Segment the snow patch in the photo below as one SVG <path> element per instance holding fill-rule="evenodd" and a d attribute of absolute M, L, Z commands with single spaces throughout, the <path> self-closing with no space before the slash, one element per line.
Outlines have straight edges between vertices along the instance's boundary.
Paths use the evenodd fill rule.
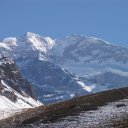
<path fill-rule="evenodd" d="M 87 86 L 81 81 L 77 81 L 77 82 L 82 88 L 88 92 L 91 92 L 94 87 L 95 89 L 95 86 Z"/>
<path fill-rule="evenodd" d="M 5 87 L 3 91 L 5 91 L 5 90 L 14 92 L 14 93 L 17 97 L 17 101 L 14 102 L 7 98 L 7 97 L 0 95 L 0 119 L 2 119 L 12 115 L 13 114 L 17 112 L 19 112 L 24 109 L 30 108 L 37 107 L 41 105 L 44 105 L 40 102 L 35 100 L 29 96 L 25 97 L 26 96 L 23 96 L 7 85 L 4 81 L 5 80 L 1 80 L 1 84 Z"/>

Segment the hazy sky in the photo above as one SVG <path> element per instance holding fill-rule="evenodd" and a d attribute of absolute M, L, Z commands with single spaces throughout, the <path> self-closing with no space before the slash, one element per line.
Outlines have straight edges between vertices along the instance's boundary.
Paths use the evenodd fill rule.
<path fill-rule="evenodd" d="M 29 31 L 32 32 L 37 33 L 44 36 L 50 36 L 54 38 L 61 38 L 67 35 L 74 34 L 81 34 L 87 36 L 92 36 L 96 37 L 101 38 L 112 43 L 124 45 L 128 46 L 128 0 L 0 0 L 0 39 L 10 36 L 20 36 Z"/>

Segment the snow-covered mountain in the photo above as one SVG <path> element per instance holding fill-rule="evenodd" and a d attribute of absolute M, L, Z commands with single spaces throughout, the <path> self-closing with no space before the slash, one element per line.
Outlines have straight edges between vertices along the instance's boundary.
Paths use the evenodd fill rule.
<path fill-rule="evenodd" d="M 60 64 L 59 65 L 82 78 L 87 85 L 93 85 L 94 89 L 94 91 L 100 91 L 105 90 L 109 88 L 120 87 L 127 86 L 128 80 L 128 48 L 111 44 L 103 40 L 97 38 L 81 36 L 79 35 L 72 35 L 56 41 L 56 44 L 52 51 L 54 55 L 50 57 L 53 58 L 54 63 Z"/>
<path fill-rule="evenodd" d="M 97 38 L 89 37 L 78 35 L 74 35 L 68 36 L 62 39 L 53 39 L 49 37 L 45 37 L 29 32 L 28 31 L 25 35 L 19 38 L 5 38 L 0 44 L 0 50 L 3 55 L 11 57 L 16 61 L 23 75 L 33 84 L 36 91 L 36 97 L 42 101 L 46 103 L 65 100 L 77 96 L 93 92 L 102 91 L 108 89 L 120 87 L 127 86 L 128 80 L 128 48 L 123 47 L 111 44 L 103 40 Z"/>
<path fill-rule="evenodd" d="M 28 108 L 36 107 L 42 105 L 40 102 L 34 99 L 35 97 L 32 88 L 33 88 L 27 80 L 23 78 L 19 72 L 19 71 L 15 63 L 10 59 L 5 57 L 1 57 L 0 60 L 0 119 L 4 118 L 22 110 Z"/>

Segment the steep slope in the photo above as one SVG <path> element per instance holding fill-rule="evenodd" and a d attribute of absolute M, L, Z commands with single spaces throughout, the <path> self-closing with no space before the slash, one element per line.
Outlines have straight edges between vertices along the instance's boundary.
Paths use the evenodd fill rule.
<path fill-rule="evenodd" d="M 4 118 L 11 115 L 12 114 L 16 112 L 20 111 L 25 108 L 29 108 L 36 107 L 43 104 L 35 100 L 35 95 L 34 97 L 33 89 L 29 82 L 25 79 L 23 78 L 19 72 L 18 68 L 14 62 L 10 59 L 3 56 L 3 57 L 0 58 L 0 119 Z"/>
<path fill-rule="evenodd" d="M 23 75 L 33 84 L 36 91 L 36 96 L 42 101 L 46 103 L 50 103 L 64 100 L 68 99 L 85 94 L 90 93 L 97 92 L 114 88 L 123 87 L 127 86 L 128 78 L 128 48 L 123 47 L 111 44 L 103 40 L 97 38 L 89 37 L 78 35 L 71 35 L 59 40 L 55 40 L 49 37 L 45 37 L 29 32 L 23 36 L 19 38 L 5 38 L 0 44 L 0 50 L 2 54 L 11 57 L 15 60 Z"/>
<path fill-rule="evenodd" d="M 88 93 L 90 88 L 85 85 L 81 82 L 80 84 L 80 80 L 79 78 L 78 78 L 74 75 L 56 65 L 48 61 L 41 61 L 37 59 L 35 59 L 30 62 L 26 64 L 22 69 L 21 67 L 21 71 L 26 77 L 28 76 L 29 81 L 33 83 L 36 93 L 37 98 L 44 103 L 50 103 L 54 102 L 61 101 L 72 98 L 76 96 L 80 96 Z M 82 86 L 81 83 L 83 84 Z M 39 77 L 40 76 L 42 77 Z"/>

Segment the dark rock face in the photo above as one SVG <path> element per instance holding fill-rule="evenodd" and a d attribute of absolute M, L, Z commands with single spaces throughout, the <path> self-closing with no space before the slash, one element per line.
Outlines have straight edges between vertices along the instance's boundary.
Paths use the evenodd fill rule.
<path fill-rule="evenodd" d="M 70 99 L 73 97 L 80 96 L 88 93 L 87 92 L 87 91 L 82 88 L 77 82 L 76 79 L 77 79 L 75 75 L 70 73 L 66 70 L 65 70 L 49 61 L 41 61 L 37 59 L 35 59 L 31 61 L 24 65 L 24 67 L 21 67 L 21 73 L 24 74 L 33 85 L 35 85 L 34 87 L 36 91 L 36 97 L 41 101 L 46 104 L 49 103 L 61 101 L 68 99 Z M 38 78 L 38 82 L 37 80 Z"/>
<path fill-rule="evenodd" d="M 95 76 L 89 79 L 91 81 L 96 82 L 94 83 L 99 83 L 100 85 L 105 86 L 109 88 L 114 88 L 116 85 L 116 87 L 120 87 L 120 85 L 123 87 L 127 86 L 126 82 L 127 84 L 128 82 L 128 76 L 122 76 L 119 74 L 109 72 L 105 72 L 105 73 L 98 75 Z"/>
<path fill-rule="evenodd" d="M 15 102 L 17 99 L 17 97 L 13 91 L 4 91 L 4 96 L 5 96 L 11 100 L 13 102 Z"/>
<path fill-rule="evenodd" d="M 0 80 L 0 93 L 1 95 L 2 91 L 4 88 Z"/>
<path fill-rule="evenodd" d="M 16 95 L 15 94 L 12 90 L 8 90 L 5 88 L 7 88 L 4 84 L 5 83 L 10 87 L 19 93 L 24 96 L 24 95 L 27 96 L 27 95 L 33 97 L 31 98 L 35 98 L 32 86 L 31 85 L 27 80 L 22 77 L 16 64 L 11 59 L 4 57 L 3 56 L 0 60 L 0 94 L 5 96 L 11 100 L 11 101 L 15 102 L 17 99 Z M 3 82 L 4 80 L 4 83 Z"/>

